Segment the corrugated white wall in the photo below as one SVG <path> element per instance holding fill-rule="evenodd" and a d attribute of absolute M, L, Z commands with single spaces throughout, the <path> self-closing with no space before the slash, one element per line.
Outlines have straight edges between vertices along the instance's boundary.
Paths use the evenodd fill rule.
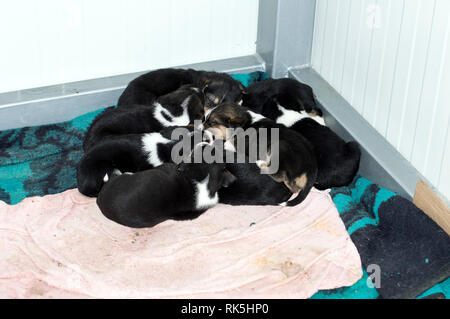
<path fill-rule="evenodd" d="M 450 200 L 450 7 L 450 0 L 317 0 L 316 16 L 312 57 L 312 66 L 394 146 L 445 196 Z"/>
<path fill-rule="evenodd" d="M 140 71 L 162 67 L 173 66 L 253 54 L 256 50 L 257 21 L 258 15 L 258 0 L 98 0 L 13 0 L 15 1 L 0 1 L 0 92 L 16 90 L 87 79 Z"/>

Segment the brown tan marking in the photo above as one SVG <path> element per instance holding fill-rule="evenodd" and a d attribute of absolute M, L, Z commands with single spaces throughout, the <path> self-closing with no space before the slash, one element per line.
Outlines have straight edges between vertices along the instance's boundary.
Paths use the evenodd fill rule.
<path fill-rule="evenodd" d="M 298 176 L 295 180 L 295 184 L 301 189 L 304 189 L 308 181 L 308 179 L 306 173 L 303 173 L 299 178 Z"/>
<path fill-rule="evenodd" d="M 286 172 L 284 171 L 280 171 L 275 174 L 272 174 L 271 177 L 277 182 L 282 183 L 280 182 L 285 182 L 287 181 Z"/>
<path fill-rule="evenodd" d="M 290 192 L 296 193 L 304 189 L 308 181 L 308 179 L 306 173 L 303 173 L 301 176 L 296 178 L 292 181 L 290 181 L 286 178 L 283 180 L 282 180 L 287 187 L 292 191 Z"/>

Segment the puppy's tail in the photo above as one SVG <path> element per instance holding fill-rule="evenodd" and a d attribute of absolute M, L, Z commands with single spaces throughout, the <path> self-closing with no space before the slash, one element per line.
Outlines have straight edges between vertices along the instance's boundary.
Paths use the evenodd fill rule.
<path fill-rule="evenodd" d="M 111 161 L 102 161 L 104 160 L 97 161 L 92 159 L 88 156 L 85 155 L 79 163 L 77 167 L 77 186 L 80 193 L 86 196 L 91 197 L 96 197 L 100 191 L 104 183 L 108 181 L 112 175 L 114 168 Z"/>
<path fill-rule="evenodd" d="M 306 198 L 314 184 L 316 179 L 317 171 L 316 171 L 312 174 L 303 174 L 298 178 L 296 179 L 297 189 L 299 189 L 300 190 L 298 194 L 294 199 L 290 200 L 286 203 L 286 206 L 295 206 L 299 204 Z M 293 190 L 292 187 L 288 187 L 292 190 Z"/>
<path fill-rule="evenodd" d="M 77 167 L 77 182 L 78 190 L 83 194 L 90 197 L 96 197 L 105 183 L 115 176 L 121 175 L 121 171 L 126 172 L 134 172 L 139 168 L 140 163 L 146 163 L 144 156 L 127 138 L 114 137 L 110 137 L 104 140 L 99 144 L 92 147 L 82 158 Z"/>

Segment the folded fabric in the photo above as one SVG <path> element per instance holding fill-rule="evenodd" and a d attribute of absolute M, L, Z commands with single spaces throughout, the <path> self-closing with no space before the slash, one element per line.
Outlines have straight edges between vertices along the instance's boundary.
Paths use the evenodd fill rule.
<path fill-rule="evenodd" d="M 167 221 L 152 228 L 134 229 L 124 227 L 105 218 L 99 210 L 94 199 L 83 196 L 76 190 L 69 190 L 60 194 L 28 198 L 16 206 L 0 202 L 0 298 L 275 298 L 308 298 L 320 289 L 330 289 L 355 284 L 362 276 L 361 260 L 355 246 L 351 240 L 328 193 L 313 190 L 305 201 L 296 207 L 266 206 L 238 206 L 218 205 L 192 221 Z"/>

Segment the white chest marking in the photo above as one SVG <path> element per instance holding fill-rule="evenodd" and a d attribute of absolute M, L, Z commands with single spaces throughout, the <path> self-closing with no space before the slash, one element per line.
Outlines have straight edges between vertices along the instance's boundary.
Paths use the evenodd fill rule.
<path fill-rule="evenodd" d="M 144 134 L 141 140 L 143 150 L 147 156 L 147 162 L 155 167 L 163 164 L 162 160 L 159 158 L 157 148 L 159 144 L 166 144 L 171 142 L 171 140 L 165 138 L 159 133 L 148 133 Z"/>
<path fill-rule="evenodd" d="M 282 115 L 278 117 L 276 121 L 277 123 L 285 125 L 286 127 L 290 127 L 302 119 L 306 118 L 310 118 L 322 125 L 326 125 L 325 124 L 322 117 L 317 116 L 311 117 L 308 113 L 291 110 L 285 108 L 279 104 L 277 104 L 278 108 L 282 113 Z"/>
<path fill-rule="evenodd" d="M 252 124 L 261 120 L 265 119 L 267 118 L 263 116 L 263 115 L 255 113 L 256 112 L 248 111 L 249 115 L 250 113 L 251 119 L 251 124 Z"/>
<path fill-rule="evenodd" d="M 166 109 L 159 103 L 156 102 L 154 105 L 155 109 L 154 110 L 154 116 L 162 125 L 166 127 L 173 126 L 184 126 L 189 124 L 190 122 L 188 111 L 188 104 L 190 97 L 189 95 L 182 103 L 181 106 L 183 108 L 183 112 L 180 116 L 176 117 L 174 116 Z M 168 120 L 162 115 L 163 113 L 172 119 Z"/>
<path fill-rule="evenodd" d="M 217 191 L 214 197 L 211 198 L 208 190 L 209 174 L 203 181 L 196 183 L 196 208 L 200 210 L 201 209 L 209 208 L 217 204 L 219 200 Z"/>
<path fill-rule="evenodd" d="M 278 105 L 278 109 L 282 112 L 282 115 L 278 117 L 276 121 L 277 123 L 285 125 L 286 127 L 290 127 L 294 124 L 302 119 L 311 117 L 305 112 L 298 112 L 293 110 L 289 110 L 281 106 L 282 105 L 276 104 Z"/>
<path fill-rule="evenodd" d="M 315 117 L 310 117 L 314 120 L 320 124 L 324 126 L 326 126 L 326 124 L 323 118 L 324 117 L 318 116 L 313 116 Z"/>

